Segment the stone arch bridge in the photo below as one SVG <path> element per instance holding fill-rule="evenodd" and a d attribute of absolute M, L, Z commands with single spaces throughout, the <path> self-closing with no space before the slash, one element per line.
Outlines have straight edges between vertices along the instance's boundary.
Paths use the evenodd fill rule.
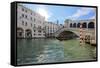
<path fill-rule="evenodd" d="M 80 36 L 80 25 L 82 25 L 83 35 L 89 35 L 96 38 L 96 20 L 94 19 L 90 19 L 92 20 L 87 20 L 75 21 L 71 21 L 67 22 L 69 21 L 65 22 L 66 23 L 63 28 L 61 28 L 52 34 L 54 37 L 58 37 L 60 33 L 62 33 L 64 31 L 68 31 L 73 33 L 77 35 L 78 36 Z M 67 27 L 66 25 L 67 23 Z"/>

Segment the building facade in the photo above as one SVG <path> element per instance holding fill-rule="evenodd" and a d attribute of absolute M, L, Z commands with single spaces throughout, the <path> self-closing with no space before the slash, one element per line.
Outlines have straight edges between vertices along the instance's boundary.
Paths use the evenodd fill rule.
<path fill-rule="evenodd" d="M 36 12 L 31 10 L 31 9 L 25 7 L 25 6 L 18 4 L 17 11 L 17 37 L 20 38 L 31 38 L 46 37 L 48 35 L 50 35 L 55 32 L 59 29 L 59 25 L 57 24 L 53 24 L 55 23 L 45 21 L 45 17 L 41 16 L 40 14 Z"/>
<path fill-rule="evenodd" d="M 46 20 L 45 25 L 45 34 L 48 38 L 49 37 L 53 36 L 53 32 L 54 33 L 60 29 L 60 25 L 58 24 L 56 24 L 52 22 L 47 22 Z"/>

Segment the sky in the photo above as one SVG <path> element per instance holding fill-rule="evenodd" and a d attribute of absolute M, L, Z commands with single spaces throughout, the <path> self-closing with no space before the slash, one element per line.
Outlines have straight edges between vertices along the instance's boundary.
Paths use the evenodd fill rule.
<path fill-rule="evenodd" d="M 94 8 L 87 7 L 83 7 L 69 6 L 65 6 L 51 5 L 45 5 L 37 4 L 39 5 L 35 4 L 23 4 L 24 6 L 36 12 L 45 17 L 45 20 L 51 22 L 57 23 L 58 20 L 59 24 L 64 24 L 65 19 L 77 20 L 81 20 L 94 19 L 96 17 L 95 12 L 96 14 L 96 9 Z"/>

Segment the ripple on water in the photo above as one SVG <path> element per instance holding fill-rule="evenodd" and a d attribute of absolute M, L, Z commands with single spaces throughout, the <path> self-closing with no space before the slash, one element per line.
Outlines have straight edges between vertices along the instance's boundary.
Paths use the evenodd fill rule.
<path fill-rule="evenodd" d="M 95 50 L 93 50 L 95 48 L 90 46 L 90 45 L 87 45 L 87 44 L 83 46 L 81 46 L 79 45 L 79 40 L 78 39 L 66 40 L 66 41 L 60 41 L 55 39 L 52 39 L 50 40 L 50 39 L 43 40 L 41 39 L 41 40 L 38 39 L 37 41 L 36 39 L 34 40 L 33 38 L 32 40 L 25 40 L 24 38 L 23 40 L 19 40 L 17 45 L 18 45 L 18 48 L 17 48 L 18 50 L 17 51 L 18 51 L 17 63 L 18 62 L 18 64 L 36 64 L 36 63 L 68 62 L 68 61 L 76 61 L 79 60 L 79 61 L 82 61 L 82 60 L 90 60 L 93 59 L 93 55 L 96 56 L 96 52 L 94 52 L 95 54 L 93 54 L 93 51 L 96 51 L 96 49 Z"/>

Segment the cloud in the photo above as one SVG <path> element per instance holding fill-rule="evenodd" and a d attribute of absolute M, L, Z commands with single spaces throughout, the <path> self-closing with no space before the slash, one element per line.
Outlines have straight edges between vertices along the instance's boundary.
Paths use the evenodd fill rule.
<path fill-rule="evenodd" d="M 45 17 L 45 20 L 48 20 L 51 16 L 52 14 L 49 12 L 47 7 L 43 5 L 39 5 L 39 7 L 38 5 L 36 11 L 41 15 Z"/>
<path fill-rule="evenodd" d="M 81 8 L 77 10 L 73 15 L 68 17 L 69 18 L 73 19 L 77 19 L 81 16 L 83 16 L 88 15 L 91 11 L 95 11 L 94 10 L 93 8 Z"/>

